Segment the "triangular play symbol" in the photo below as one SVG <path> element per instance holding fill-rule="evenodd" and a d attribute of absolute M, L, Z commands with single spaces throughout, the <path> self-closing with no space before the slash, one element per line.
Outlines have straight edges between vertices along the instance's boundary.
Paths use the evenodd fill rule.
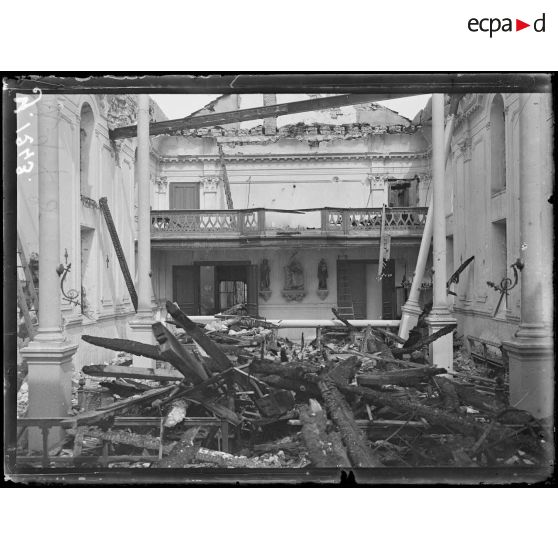
<path fill-rule="evenodd" d="M 522 21 L 523 20 L 516 19 L 516 31 L 519 31 L 526 28 L 530 26 L 531 25 Z"/>

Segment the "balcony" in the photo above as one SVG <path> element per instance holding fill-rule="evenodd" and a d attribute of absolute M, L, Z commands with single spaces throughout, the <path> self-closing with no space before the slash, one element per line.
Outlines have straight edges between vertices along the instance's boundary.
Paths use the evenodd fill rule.
<path fill-rule="evenodd" d="M 382 208 L 322 208 L 318 209 L 288 210 L 258 209 L 232 210 L 164 210 L 151 212 L 151 237 L 153 241 L 176 240 L 207 240 L 273 238 L 296 236 L 306 238 L 379 238 L 382 220 Z M 392 237 L 421 237 L 427 214 L 428 207 L 413 207 L 395 208 L 391 207 L 385 210 L 385 227 Z"/>

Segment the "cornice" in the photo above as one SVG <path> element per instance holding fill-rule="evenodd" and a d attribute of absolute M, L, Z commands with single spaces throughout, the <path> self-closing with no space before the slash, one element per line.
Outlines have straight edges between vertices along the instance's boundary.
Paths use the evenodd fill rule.
<path fill-rule="evenodd" d="M 348 160 L 361 160 L 365 161 L 376 160 L 415 160 L 428 158 L 429 154 L 425 152 L 407 153 L 401 153 L 394 152 L 390 153 L 325 153 L 303 154 L 245 154 L 225 155 L 225 162 L 248 162 L 295 161 L 306 161 L 329 160 L 333 161 Z M 181 163 L 187 163 L 219 161 L 218 155 L 181 155 L 169 156 L 161 155 L 159 161 L 164 164 Z"/>

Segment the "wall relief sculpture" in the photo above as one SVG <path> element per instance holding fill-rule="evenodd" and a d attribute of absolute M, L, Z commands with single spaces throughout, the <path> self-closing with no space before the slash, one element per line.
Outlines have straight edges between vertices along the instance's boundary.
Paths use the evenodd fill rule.
<path fill-rule="evenodd" d="M 329 293 L 327 283 L 328 275 L 328 271 L 327 264 L 326 260 L 322 258 L 318 264 L 317 277 L 318 275 L 318 288 L 317 292 L 319 299 L 323 300 L 327 297 Z"/>
<path fill-rule="evenodd" d="M 297 259 L 293 257 L 287 266 L 284 267 L 285 279 L 284 287 L 282 294 L 287 301 L 301 301 L 306 296 L 305 285 L 304 270 L 301 264 Z"/>
<path fill-rule="evenodd" d="M 260 283 L 259 294 L 266 302 L 271 296 L 272 292 L 270 289 L 270 268 L 268 259 L 263 259 L 260 268 Z"/>

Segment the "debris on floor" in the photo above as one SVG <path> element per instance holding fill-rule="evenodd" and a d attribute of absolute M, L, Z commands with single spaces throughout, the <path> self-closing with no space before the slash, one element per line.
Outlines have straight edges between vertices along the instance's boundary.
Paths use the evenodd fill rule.
<path fill-rule="evenodd" d="M 48 457 L 68 458 L 77 466 L 139 467 L 162 468 L 191 467 L 294 468 L 315 467 L 522 466 L 545 465 L 552 436 L 548 427 L 525 412 L 507 406 L 505 372 L 494 373 L 475 364 L 462 349 L 456 352 L 453 374 L 427 363 L 428 344 L 442 335 L 454 335 L 451 327 L 432 336 L 415 327 L 407 342 L 386 328 L 356 328 L 344 319 L 343 326 L 320 329 L 313 341 L 296 343 L 279 335 L 279 329 L 265 321 L 230 311 L 204 326 L 193 323 L 176 304 L 167 302 L 167 326 L 160 322 L 152 325 L 157 345 L 83 335 L 82 341 L 117 351 L 110 362 L 84 367 L 76 387 L 72 414 L 62 421 L 67 437 Z M 153 360 L 154 368 L 133 367 L 132 354 Z"/>

